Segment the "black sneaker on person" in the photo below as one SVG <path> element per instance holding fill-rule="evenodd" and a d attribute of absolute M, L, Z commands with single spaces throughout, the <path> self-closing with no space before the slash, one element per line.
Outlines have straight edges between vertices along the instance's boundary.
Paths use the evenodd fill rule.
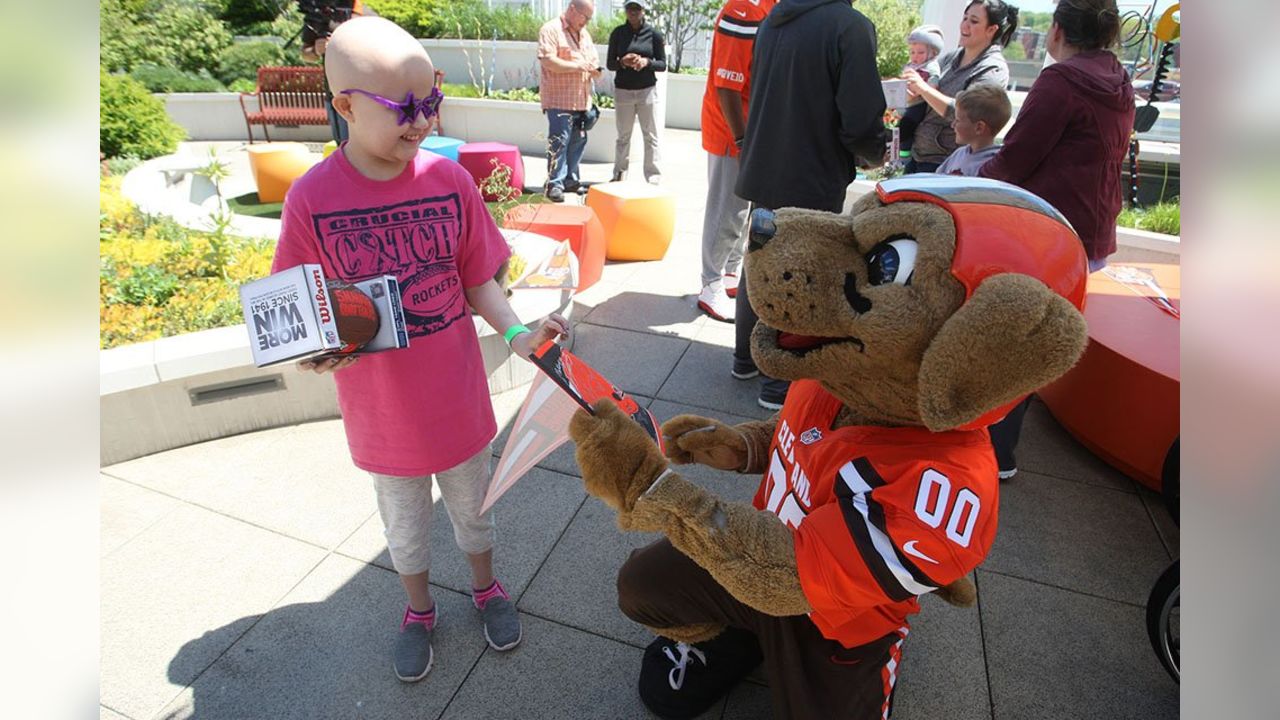
<path fill-rule="evenodd" d="M 640 697 L 649 710 L 664 720 L 685 720 L 700 715 L 722 698 L 760 663 L 763 657 L 754 635 L 748 631 L 728 627 L 723 633 L 709 641 L 693 645 L 658 637 L 645 649 L 638 686 Z"/>
<path fill-rule="evenodd" d="M 779 383 L 776 381 L 762 383 L 760 393 L 756 403 L 764 409 L 777 411 L 781 409 L 785 401 L 789 384 Z M 780 389 L 775 385 L 782 385 Z"/>
<path fill-rule="evenodd" d="M 734 357 L 733 362 L 733 367 L 730 374 L 736 379 L 741 380 L 746 380 L 757 377 L 760 372 L 752 360 L 744 360 Z"/>
<path fill-rule="evenodd" d="M 545 195 L 548 200 L 554 203 L 559 203 L 564 201 L 564 190 L 558 186 L 551 186 L 546 189 Z"/>

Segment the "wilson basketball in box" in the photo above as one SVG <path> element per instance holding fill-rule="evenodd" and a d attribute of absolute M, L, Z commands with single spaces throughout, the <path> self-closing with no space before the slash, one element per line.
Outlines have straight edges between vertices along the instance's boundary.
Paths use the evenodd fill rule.
<path fill-rule="evenodd" d="M 339 337 L 342 343 L 339 353 L 348 353 L 356 351 L 375 337 L 379 329 L 379 315 L 373 300 L 358 288 L 347 283 L 332 283 L 328 288 L 333 307 Z"/>

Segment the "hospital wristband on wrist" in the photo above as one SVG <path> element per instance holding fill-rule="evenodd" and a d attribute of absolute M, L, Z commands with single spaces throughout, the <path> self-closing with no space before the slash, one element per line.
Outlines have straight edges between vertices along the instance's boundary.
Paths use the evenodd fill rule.
<path fill-rule="evenodd" d="M 509 347 L 516 336 L 526 333 L 530 333 L 532 331 L 522 324 L 518 324 L 509 328 L 504 334 L 504 340 Z"/>

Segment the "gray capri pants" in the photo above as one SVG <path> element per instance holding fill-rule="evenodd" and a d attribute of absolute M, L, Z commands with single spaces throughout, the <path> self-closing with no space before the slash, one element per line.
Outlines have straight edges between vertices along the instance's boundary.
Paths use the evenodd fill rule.
<path fill-rule="evenodd" d="M 383 524 L 393 566 L 400 575 L 414 575 L 430 570 L 430 542 L 433 511 L 433 478 L 439 486 L 440 495 L 453 526 L 456 544 L 465 553 L 474 555 L 490 550 L 494 546 L 495 532 L 492 510 L 482 516 L 479 512 L 491 475 L 491 449 L 487 444 L 479 453 L 453 468 L 431 475 L 416 477 L 399 477 L 372 473 L 379 511 Z"/>

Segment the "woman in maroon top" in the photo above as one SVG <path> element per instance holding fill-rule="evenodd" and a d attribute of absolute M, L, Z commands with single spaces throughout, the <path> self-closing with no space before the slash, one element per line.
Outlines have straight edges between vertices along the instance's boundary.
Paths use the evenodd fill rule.
<path fill-rule="evenodd" d="M 1121 169 L 1134 125 L 1135 101 L 1131 79 L 1109 48 L 1115 44 L 1121 25 L 1115 0 L 1059 0 L 1047 40 L 1047 50 L 1056 63 L 1044 69 L 1029 92 L 1016 121 L 998 154 L 980 170 L 980 175 L 1016 184 L 1048 200 L 1070 221 L 1085 246 L 1091 271 L 1105 266 L 1107 257 L 1116 250 L 1115 220 L 1122 207 Z"/>
<path fill-rule="evenodd" d="M 1056 63 L 1044 69 L 1027 95 L 1017 119 L 998 154 L 979 170 L 979 175 L 1016 184 L 1048 200 L 1068 219 L 1084 244 L 1090 271 L 1100 270 L 1116 248 L 1116 219 L 1122 206 L 1121 171 L 1134 123 L 1135 106 L 1132 82 L 1109 49 L 1119 36 L 1120 20 L 1115 0 L 1058 0 L 1046 46 Z M 1017 473 L 1014 452 L 1030 397 L 990 429 L 1002 480 Z"/>

